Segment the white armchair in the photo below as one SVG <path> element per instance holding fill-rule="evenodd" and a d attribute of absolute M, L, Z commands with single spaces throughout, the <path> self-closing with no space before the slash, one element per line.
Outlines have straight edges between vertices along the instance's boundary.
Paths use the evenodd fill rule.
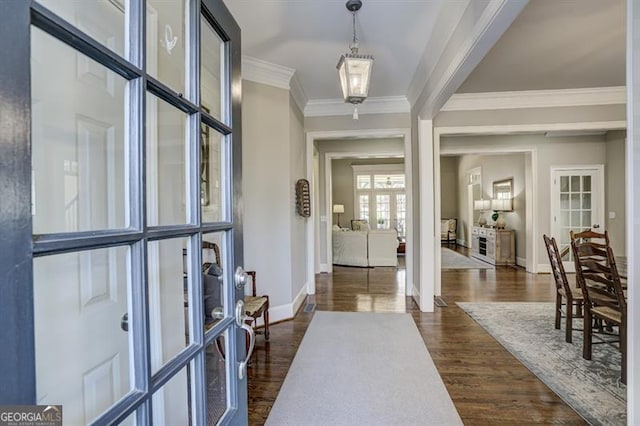
<path fill-rule="evenodd" d="M 445 241 L 448 243 L 452 242 L 457 246 L 457 233 L 456 235 L 457 227 L 457 219 L 453 218 L 451 219 L 441 219 L 441 242 Z"/>

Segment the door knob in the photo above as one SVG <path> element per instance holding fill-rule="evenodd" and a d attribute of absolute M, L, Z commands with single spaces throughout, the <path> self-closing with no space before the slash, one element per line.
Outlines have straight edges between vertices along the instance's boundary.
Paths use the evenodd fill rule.
<path fill-rule="evenodd" d="M 128 332 L 128 313 L 124 313 L 121 318 L 120 326 L 123 331 Z"/>
<path fill-rule="evenodd" d="M 593 227 L 593 229 L 597 229 L 601 227 L 600 226 L 599 224 L 594 224 Z"/>
<path fill-rule="evenodd" d="M 224 314 L 223 307 L 216 307 L 212 310 L 211 314 L 212 318 L 218 320 L 220 320 L 224 318 Z"/>
<path fill-rule="evenodd" d="M 246 284 L 248 281 L 248 275 L 241 266 L 238 266 L 235 271 L 234 278 L 234 282 L 237 289 L 243 289 Z"/>

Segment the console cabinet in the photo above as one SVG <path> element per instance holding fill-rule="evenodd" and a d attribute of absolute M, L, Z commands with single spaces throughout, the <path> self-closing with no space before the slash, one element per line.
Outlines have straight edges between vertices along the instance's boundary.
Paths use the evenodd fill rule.
<path fill-rule="evenodd" d="M 496 265 L 515 265 L 515 231 L 474 226 L 472 233 L 472 249 L 471 256 L 489 263 Z"/>

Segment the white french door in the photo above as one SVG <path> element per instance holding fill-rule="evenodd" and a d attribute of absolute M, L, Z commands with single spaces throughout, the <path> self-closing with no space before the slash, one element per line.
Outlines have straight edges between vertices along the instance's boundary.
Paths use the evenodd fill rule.
<path fill-rule="evenodd" d="M 570 244 L 570 231 L 579 232 L 589 229 L 603 233 L 604 215 L 604 165 L 599 165 L 581 166 L 551 167 L 551 228 L 552 236 L 556 238 L 565 268 L 569 273 L 575 271 Z"/>

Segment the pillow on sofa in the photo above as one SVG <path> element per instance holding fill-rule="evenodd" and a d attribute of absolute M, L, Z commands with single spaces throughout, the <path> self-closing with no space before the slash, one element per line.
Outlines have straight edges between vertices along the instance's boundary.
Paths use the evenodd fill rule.
<path fill-rule="evenodd" d="M 351 226 L 352 230 L 357 231 L 369 231 L 369 225 L 367 220 L 351 220 Z"/>

